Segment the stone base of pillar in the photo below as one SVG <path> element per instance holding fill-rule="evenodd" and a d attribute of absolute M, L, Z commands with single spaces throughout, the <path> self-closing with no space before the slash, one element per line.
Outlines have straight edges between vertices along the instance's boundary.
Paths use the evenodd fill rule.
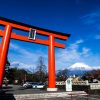
<path fill-rule="evenodd" d="M 57 91 L 59 89 L 55 88 L 47 88 L 47 91 Z"/>

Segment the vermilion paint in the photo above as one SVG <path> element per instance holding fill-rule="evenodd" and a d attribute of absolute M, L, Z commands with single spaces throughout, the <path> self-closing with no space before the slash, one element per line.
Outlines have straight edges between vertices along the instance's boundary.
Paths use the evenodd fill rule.
<path fill-rule="evenodd" d="M 48 46 L 48 88 L 55 88 L 56 86 L 56 80 L 55 65 L 55 47 L 65 48 L 65 44 L 60 44 L 62 43 L 55 42 L 55 38 L 63 39 L 64 40 L 68 39 L 69 35 L 57 34 L 57 31 L 55 35 L 54 31 L 53 33 L 48 31 L 49 30 L 45 30 L 40 28 L 36 28 L 37 34 L 45 35 L 49 37 L 47 40 L 38 39 L 34 40 L 29 40 L 28 37 L 20 35 L 16 34 L 18 33 L 14 33 L 13 34 L 12 29 L 15 28 L 25 31 L 29 32 L 30 28 L 33 28 L 27 25 L 21 24 L 20 23 L 11 21 L 12 20 L 4 19 L 4 21 L 1 17 L 0 21 L 0 25 L 4 25 L 5 27 L 5 29 L 4 30 L 0 30 L 0 36 L 2 36 L 2 41 L 0 47 L 0 88 L 2 87 L 3 79 L 3 78 L 5 67 L 7 55 L 10 41 L 10 39 L 14 39 L 23 41 L 36 43 L 46 45 Z"/>
<path fill-rule="evenodd" d="M 6 61 L 8 51 L 10 39 L 11 33 L 11 29 L 12 29 L 10 25 L 8 25 L 5 27 L 4 34 L 5 34 L 3 38 L 2 39 L 1 47 L 0 54 L 0 89 L 2 86 L 3 78 L 4 72 Z"/>

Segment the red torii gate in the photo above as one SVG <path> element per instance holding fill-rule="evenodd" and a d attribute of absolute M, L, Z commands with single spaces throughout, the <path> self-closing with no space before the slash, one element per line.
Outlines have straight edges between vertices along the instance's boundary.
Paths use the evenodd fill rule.
<path fill-rule="evenodd" d="M 57 90 L 56 85 L 56 80 L 55 65 L 55 47 L 64 48 L 65 48 L 65 44 L 60 44 L 62 43 L 55 42 L 55 38 L 61 39 L 63 40 L 67 40 L 70 35 L 71 34 L 66 34 L 62 33 L 49 30 L 40 28 L 38 27 L 33 26 L 18 22 L 8 19 L 1 17 L 0 18 L 0 25 L 3 25 L 5 27 L 4 30 L 0 30 L 0 36 L 2 36 L 2 41 L 0 47 L 0 88 L 2 88 L 3 79 L 4 73 L 6 62 L 7 55 L 10 41 L 10 39 L 14 39 L 23 41 L 36 43 L 46 45 L 48 46 L 48 86 L 47 90 L 50 91 L 55 91 Z M 36 38 L 35 40 L 31 40 L 26 36 L 19 35 L 16 33 L 12 32 L 12 30 L 13 28 L 21 30 L 28 32 L 29 32 L 30 28 L 32 28 L 36 30 L 36 34 L 39 34 L 44 35 L 50 37 L 46 40 L 44 40 Z"/>

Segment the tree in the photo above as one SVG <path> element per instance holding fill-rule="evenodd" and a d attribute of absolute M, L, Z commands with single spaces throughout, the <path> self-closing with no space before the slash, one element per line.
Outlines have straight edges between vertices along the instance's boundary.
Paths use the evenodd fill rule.
<path fill-rule="evenodd" d="M 65 81 L 68 76 L 68 69 L 64 69 L 62 70 L 58 70 L 57 75 L 57 81 Z"/>
<path fill-rule="evenodd" d="M 5 69 L 5 76 L 6 78 L 9 70 L 10 64 L 10 63 L 8 59 L 7 57 L 7 59 Z"/>
<path fill-rule="evenodd" d="M 38 63 L 35 74 L 35 80 L 39 82 L 45 82 L 46 81 L 47 73 L 46 67 L 44 63 L 44 59 L 41 55 L 38 60 Z"/>
<path fill-rule="evenodd" d="M 27 81 L 27 75 L 28 77 L 27 71 L 23 69 L 19 69 L 16 67 L 14 68 L 10 68 L 9 71 L 7 78 L 9 79 L 10 83 L 14 83 L 15 80 L 18 80 L 18 83 L 22 83 L 22 81 Z"/>
<path fill-rule="evenodd" d="M 10 67 L 9 72 L 7 76 L 8 80 L 9 78 L 9 83 L 13 83 L 16 78 L 16 75 L 18 77 L 16 73 L 17 73 L 17 68 L 11 68 Z"/>
<path fill-rule="evenodd" d="M 90 83 L 91 81 L 92 83 L 93 79 L 97 79 L 100 80 L 100 70 L 93 70 L 91 71 L 90 71 L 83 75 L 82 78 L 84 80 L 89 80 Z"/>
<path fill-rule="evenodd" d="M 10 63 L 7 57 L 5 68 L 5 72 L 4 76 L 3 81 L 7 87 L 8 83 L 8 81 L 9 81 L 7 77 L 8 77 L 9 69 Z"/>

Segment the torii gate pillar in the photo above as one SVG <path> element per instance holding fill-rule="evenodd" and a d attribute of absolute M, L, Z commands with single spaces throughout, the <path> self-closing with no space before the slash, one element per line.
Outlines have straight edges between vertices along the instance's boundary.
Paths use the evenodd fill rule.
<path fill-rule="evenodd" d="M 55 66 L 55 49 L 54 45 L 55 41 L 54 43 L 54 39 L 53 35 L 50 35 L 49 39 L 50 43 L 48 50 L 48 87 L 50 88 L 47 88 L 47 91 L 57 91 L 56 84 L 56 79 Z"/>
<path fill-rule="evenodd" d="M 9 49 L 9 45 L 11 33 L 11 29 L 12 29 L 10 25 L 7 25 L 5 28 L 4 33 L 5 31 L 5 35 L 2 39 L 1 45 L 0 48 L 0 88 L 2 88 L 2 86 L 4 74 L 5 70 L 4 72 L 5 68 L 6 62 L 8 50 Z"/>

